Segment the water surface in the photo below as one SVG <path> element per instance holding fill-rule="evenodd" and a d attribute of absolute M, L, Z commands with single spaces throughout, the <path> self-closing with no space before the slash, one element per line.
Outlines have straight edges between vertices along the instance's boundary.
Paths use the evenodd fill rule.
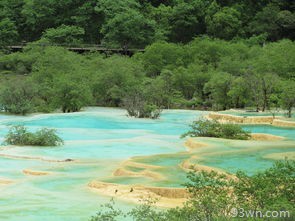
<path fill-rule="evenodd" d="M 79 113 L 61 114 L 42 114 L 23 117 L 8 115 L 0 115 L 0 142 L 2 142 L 11 125 L 25 125 L 31 132 L 43 127 L 55 128 L 57 132 L 65 141 L 65 145 L 60 147 L 0 147 L 0 180 L 10 180 L 14 183 L 7 185 L 0 185 L 0 220 L 16 221 L 21 220 L 53 220 L 57 221 L 66 220 L 86 220 L 98 210 L 100 204 L 108 202 L 109 198 L 100 196 L 87 187 L 88 183 L 93 180 L 116 182 L 124 184 L 142 183 L 148 185 L 171 186 L 180 186 L 185 180 L 185 173 L 177 166 L 189 156 L 177 154 L 186 151 L 183 140 L 179 138 L 182 133 L 186 132 L 191 122 L 208 113 L 205 112 L 182 110 L 168 110 L 163 112 L 160 119 L 156 120 L 128 118 L 124 110 L 112 108 L 88 108 L 84 111 Z M 236 146 L 226 142 L 212 141 L 217 148 L 216 155 L 209 156 L 198 161 L 207 165 L 221 168 L 231 172 L 242 169 L 252 173 L 260 169 L 269 167 L 273 161 L 261 158 L 264 154 L 294 150 L 295 146 L 287 148 L 276 146 L 268 150 L 264 148 L 257 154 L 250 153 L 242 155 L 234 152 L 229 155 L 227 151 L 239 151 Z M 154 171 L 166 175 L 166 179 L 158 182 L 148 178 L 140 178 L 112 177 L 112 173 L 125 161 L 136 156 L 145 156 L 149 158 L 142 158 L 143 163 L 162 166 L 161 171 Z M 255 125 L 257 126 L 243 126 L 250 131 L 285 136 L 291 143 L 295 137 L 295 130 L 276 127 Z M 31 176 L 23 174 L 24 169 L 50 172 L 48 176 Z M 125 210 L 134 205 L 118 201 L 118 206 Z M 53 162 L 53 160 L 62 160 L 72 158 L 75 162 Z M 27 159 L 8 157 L 4 155 L 34 158 Z M 139 172 L 143 169 L 128 167 L 132 171 Z"/>

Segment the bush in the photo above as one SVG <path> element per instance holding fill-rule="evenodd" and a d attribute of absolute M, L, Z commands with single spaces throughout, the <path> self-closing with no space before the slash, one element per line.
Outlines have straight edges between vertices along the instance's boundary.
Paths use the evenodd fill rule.
<path fill-rule="evenodd" d="M 39 130 L 34 133 L 29 132 L 24 126 L 18 126 L 20 125 L 11 127 L 8 133 L 5 138 L 5 144 L 13 145 L 26 146 L 58 146 L 63 144 L 63 140 L 56 134 L 56 130 L 54 129 L 43 128 Z"/>
<path fill-rule="evenodd" d="M 133 117 L 142 118 L 147 118 L 156 119 L 160 117 L 161 110 L 157 105 L 151 104 L 150 104 L 146 101 L 145 100 L 143 96 L 139 94 L 131 94 L 124 97 L 122 104 L 123 102 L 123 106 L 127 111 L 129 116 Z"/>
<path fill-rule="evenodd" d="M 214 120 L 212 121 L 204 119 L 200 119 L 200 120 L 195 121 L 190 125 L 191 129 L 191 130 L 181 136 L 183 138 L 187 136 L 194 137 L 212 137 L 230 139 L 246 140 L 250 138 L 250 134 L 246 131 L 241 128 L 241 126 L 234 124 L 222 124 Z"/>
<path fill-rule="evenodd" d="M 17 80 L 4 82 L 6 83 L 0 90 L 0 101 L 1 105 L 5 111 L 14 114 L 19 114 L 24 115 L 31 112 L 34 112 L 35 104 L 34 100 L 36 95 L 37 95 L 35 85 L 31 82 L 25 79 L 19 79 Z"/>

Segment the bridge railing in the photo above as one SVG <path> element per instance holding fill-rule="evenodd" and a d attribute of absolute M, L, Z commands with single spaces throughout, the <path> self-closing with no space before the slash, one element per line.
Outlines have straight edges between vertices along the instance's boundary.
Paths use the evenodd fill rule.
<path fill-rule="evenodd" d="M 46 43 L 39 43 L 35 42 L 31 43 L 22 42 L 17 44 L 5 46 L 4 45 L 0 45 L 0 47 L 11 49 L 20 50 L 29 45 L 35 46 L 48 47 L 53 46 L 62 47 L 66 48 L 70 50 L 83 51 L 106 51 L 121 52 L 125 51 L 134 52 L 144 52 L 144 49 L 134 48 L 111 48 L 104 45 L 98 44 L 66 44 Z"/>

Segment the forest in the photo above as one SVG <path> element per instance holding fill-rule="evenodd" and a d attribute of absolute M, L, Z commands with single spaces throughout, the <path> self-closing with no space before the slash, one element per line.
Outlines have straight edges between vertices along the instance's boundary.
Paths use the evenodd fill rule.
<path fill-rule="evenodd" d="M 121 0 L 117 1 L 109 0 L 91 0 L 87 1 L 79 0 L 1 0 L 0 7 L 0 45 L 4 45 L 22 42 L 32 42 L 42 38 L 58 44 L 76 44 L 80 43 L 93 44 L 102 44 L 117 47 L 138 47 L 142 48 L 156 41 L 166 41 L 176 43 L 187 43 L 193 40 L 196 36 L 207 35 L 213 38 L 217 38 L 226 40 L 241 39 L 258 36 L 269 41 L 275 41 L 285 38 L 294 40 L 295 36 L 294 28 L 295 20 L 294 10 L 295 2 L 291 0 Z"/>
<path fill-rule="evenodd" d="M 21 52 L 6 54 L 0 57 L 1 85 L 0 97 L 2 108 L 9 113 L 24 114 L 32 112 L 49 112 L 59 109 L 65 112 L 78 111 L 85 106 L 93 105 L 118 107 L 126 106 L 131 115 L 141 117 L 155 117 L 160 110 L 166 108 L 186 108 L 223 110 L 231 108 L 250 108 L 263 111 L 267 109 L 275 110 L 281 108 L 288 110 L 290 117 L 295 101 L 295 44 L 290 40 L 282 40 L 278 42 L 269 42 L 261 46 L 253 43 L 249 40 L 234 42 L 200 37 L 185 45 L 163 42 L 157 42 L 147 47 L 145 53 L 139 53 L 130 58 L 126 56 L 115 55 L 107 57 L 98 53 L 77 54 L 61 47 L 54 47 L 28 46 Z"/>
<path fill-rule="evenodd" d="M 73 0 L 62 1 L 52 0 L 2 0 L 0 4 L 0 43 L 1 47 L 0 58 L 0 101 L 2 110 L 16 114 L 25 114 L 33 112 L 50 112 L 60 108 L 63 112 L 79 111 L 82 107 L 92 105 L 118 107 L 125 107 L 131 116 L 155 118 L 159 117 L 162 109 L 171 108 L 182 108 L 208 110 L 223 110 L 231 108 L 246 108 L 258 111 L 285 109 L 290 118 L 295 102 L 295 46 L 294 42 L 295 32 L 295 2 L 275 0 L 246 1 L 218 0 L 171 0 L 163 1 L 129 0 L 114 1 L 108 0 L 93 0 L 89 1 Z M 96 44 L 108 47 L 146 49 L 131 57 L 113 54 L 102 54 L 95 52 L 80 54 L 69 51 L 63 46 Z M 21 52 L 11 52 L 7 46 L 22 44 L 26 42 L 26 46 Z"/>

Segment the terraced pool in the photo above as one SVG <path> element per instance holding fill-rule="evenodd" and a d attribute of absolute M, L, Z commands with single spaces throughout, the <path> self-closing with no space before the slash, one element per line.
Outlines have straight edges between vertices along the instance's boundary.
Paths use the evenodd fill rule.
<path fill-rule="evenodd" d="M 170 186 L 180 186 L 185 180 L 185 173 L 178 165 L 189 156 L 183 144 L 185 142 L 178 137 L 187 130 L 189 124 L 194 120 L 208 113 L 205 112 L 182 110 L 165 110 L 159 120 L 137 119 L 127 117 L 124 110 L 111 108 L 88 108 L 84 111 L 79 113 L 63 114 L 43 114 L 24 117 L 5 115 L 0 115 L 0 143 L 8 131 L 10 125 L 23 124 L 33 131 L 41 127 L 48 127 L 55 128 L 59 134 L 65 141 L 65 145 L 60 147 L 0 147 L 0 180 L 11 181 L 7 184 L 0 183 L 0 220 L 16 221 L 21 220 L 56 220 L 86 220 L 98 210 L 100 204 L 108 202 L 109 198 L 98 195 L 86 185 L 93 180 L 99 180 L 127 184 L 140 183 L 149 185 Z M 250 147 L 255 143 L 242 145 L 235 143 L 221 142 L 217 140 L 210 140 L 215 149 L 214 154 L 204 148 L 197 153 L 201 156 L 197 163 L 201 163 L 226 170 L 233 173 L 238 169 L 242 169 L 251 173 L 271 165 L 272 160 L 263 158 L 265 154 L 288 151 L 295 151 L 295 130 L 268 126 L 258 126 L 244 126 L 250 131 L 262 133 L 268 133 L 285 137 L 287 141 L 279 141 L 268 148 L 268 143 L 256 143 L 252 153 Z M 134 158 L 138 163 L 162 167 L 153 171 L 161 174 L 167 178 L 160 181 L 156 181 L 150 178 L 113 177 L 112 173 L 130 158 Z M 23 173 L 24 169 L 49 172 L 47 176 L 31 176 Z M 118 206 L 124 209 L 130 208 L 131 204 L 119 201 Z M 134 172 L 141 172 L 142 168 L 129 166 L 128 169 Z M 66 159 L 73 159 L 73 162 L 58 162 Z M 238 151 L 244 151 L 243 155 Z"/>

